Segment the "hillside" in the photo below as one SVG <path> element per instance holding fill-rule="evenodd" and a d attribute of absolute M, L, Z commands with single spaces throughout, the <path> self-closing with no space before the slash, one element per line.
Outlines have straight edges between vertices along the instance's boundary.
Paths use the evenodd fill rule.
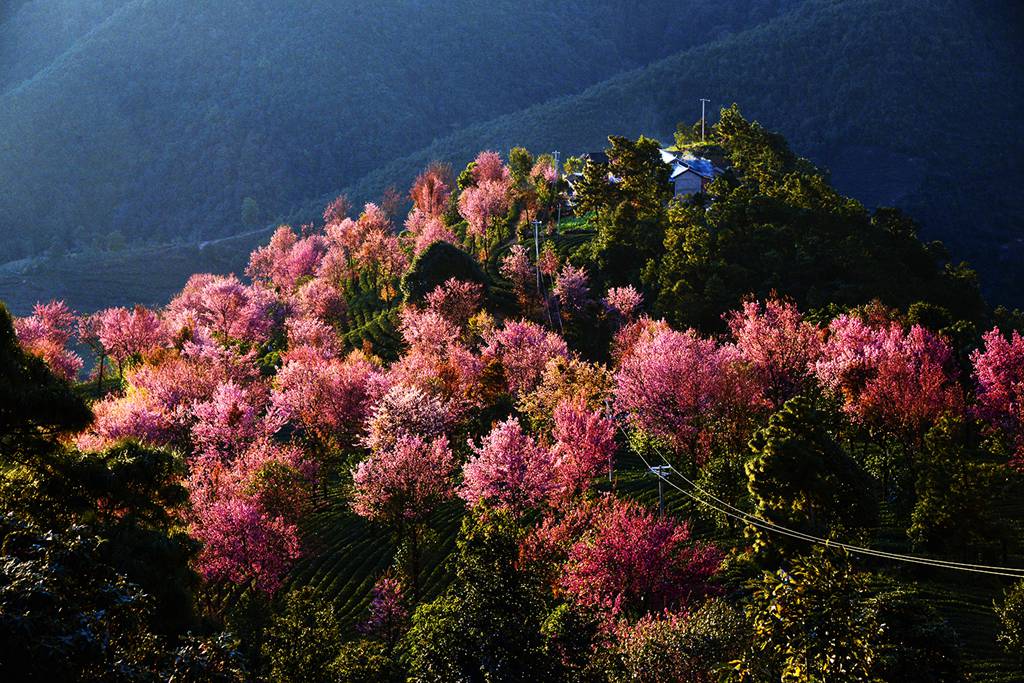
<path fill-rule="evenodd" d="M 111 308 L 83 317 L 56 301 L 15 320 L 0 306 L 0 412 L 0 559 L 8 580 L 0 594 L 0 640 L 14 644 L 0 661 L 4 679 L 91 679 L 265 681 L 675 681 L 780 681 L 1015 681 L 1024 626 L 1024 420 L 1019 419 L 1024 357 L 1023 320 L 985 308 L 972 278 L 949 265 L 898 210 L 871 211 L 837 191 L 784 140 L 729 107 L 708 133 L 730 170 L 702 191 L 668 203 L 660 149 L 651 139 L 611 136 L 606 164 L 588 165 L 573 197 L 583 215 L 557 224 L 551 198 L 561 185 L 545 158 L 481 151 L 458 181 L 436 166 L 415 181 L 410 228 L 397 237 L 380 207 L 330 211 L 321 225 L 258 231 L 175 251 L 126 252 L 122 275 L 141 284 L 188 266 L 230 267 L 247 240 L 258 245 L 249 258 L 250 281 L 196 272 L 166 306 Z M 78 257 L 82 300 L 112 283 Z M 532 216 L 544 229 L 543 249 L 520 230 Z M 58 275 L 72 281 L 75 258 Z"/>
<path fill-rule="evenodd" d="M 388 186 L 407 187 L 417 172 L 436 158 L 462 166 L 481 148 L 506 149 L 521 144 L 538 151 L 558 149 L 563 156 L 605 145 L 605 135 L 646 133 L 667 142 L 679 121 L 692 121 L 699 111 L 697 98 L 712 97 L 711 110 L 737 101 L 746 114 L 787 135 L 796 150 L 832 172 L 832 181 L 868 206 L 897 204 L 923 223 L 923 238 L 943 240 L 956 259 L 965 259 L 978 269 L 987 299 L 1018 306 L 1024 300 L 1024 286 L 1015 271 L 1023 258 L 1019 227 L 1024 224 L 1024 197 L 1016 189 L 1024 180 L 1021 154 L 1024 127 L 1016 114 L 1024 106 L 1024 87 L 1018 67 L 1023 55 L 1020 11 L 1009 3 L 986 3 L 978 8 L 947 1 L 925 6 L 906 0 L 749 4 L 745 14 L 733 8 L 731 18 L 705 10 L 695 20 L 668 22 L 666 30 L 681 34 L 668 42 L 671 50 L 693 44 L 659 61 L 616 75 L 577 94 L 566 94 L 551 77 L 547 89 L 504 68 L 497 70 L 497 79 L 526 80 L 545 94 L 560 94 L 541 104 L 529 103 L 522 90 L 502 91 L 502 97 L 488 104 L 476 96 L 473 107 L 454 106 L 434 118 L 402 123 L 388 148 L 384 132 L 371 140 L 353 130 L 345 147 L 352 154 L 360 148 L 367 153 L 359 165 L 353 156 L 338 159 L 338 164 L 354 169 L 347 175 L 324 172 L 329 162 L 301 172 L 276 163 L 270 171 L 283 181 L 267 191 L 281 195 L 274 203 L 260 195 L 261 216 L 299 224 L 316 219 L 326 201 L 345 190 L 355 201 L 377 200 Z M 151 258 L 152 247 L 38 262 L 27 272 L 21 265 L 6 266 L 0 275 L 0 296 L 23 313 L 37 298 L 64 297 L 87 310 L 103 304 L 164 299 L 187 279 L 191 270 L 174 263 L 221 270 L 223 259 L 207 260 L 195 247 L 159 247 L 168 257 L 138 277 L 124 263 Z M 223 235 L 249 230 L 240 224 L 240 199 L 249 191 L 234 177 L 234 196 L 226 200 L 229 184 L 213 182 L 204 171 L 149 183 L 170 167 L 155 161 L 127 186 L 105 185 L 121 195 L 118 205 L 146 213 L 146 221 L 117 225 L 129 237 L 144 224 L 147 239 L 166 240 L 167 230 L 188 242 L 199 234 Z M 77 222 L 52 209 L 47 187 L 40 179 L 13 179 L 13 187 L 36 183 L 25 195 L 10 195 L 18 206 L 3 213 L 10 220 L 31 204 L 20 197 L 44 194 L 46 209 L 31 209 L 34 240 Z M 283 122 L 273 146 L 297 147 L 337 122 L 315 119 L 312 113 L 297 129 L 285 130 Z M 460 93 L 499 86 L 481 65 L 477 81 L 467 81 Z M 77 231 L 93 238 L 114 226 L 108 219 L 89 220 Z M 239 270 L 254 241 L 242 241 L 227 270 Z M 101 274 L 117 288 L 78 281 L 81 271 Z M 72 193 L 62 199 L 79 216 L 91 213 Z M 206 145 L 227 155 L 237 146 L 233 131 L 223 143 Z M 174 197 L 146 200 L 144 193 L 158 186 Z M 308 148 L 312 157 L 329 152 L 321 143 Z M 728 32 L 728 26 L 758 24 L 747 31 Z M 525 73 L 549 72 L 536 66 L 536 55 Z M 617 56 L 618 66 L 637 61 L 635 57 Z M 771 21 L 762 20 L 789 7 L 792 11 Z M 243 169 L 221 164 L 221 172 L 236 173 Z M 110 213 L 108 203 L 97 202 L 97 211 Z M 511 112 L 487 119 L 501 107 Z"/>
<path fill-rule="evenodd" d="M 761 21 L 797 0 L 762 2 L 722 9 L 691 1 L 680 4 L 664 0 L 549 3 L 539 1 L 479 3 L 462 0 L 438 5 L 412 0 L 370 5 L 353 1 L 276 3 L 217 0 L 206 3 L 98 0 L 66 12 L 48 2 L 27 2 L 0 26 L 0 43 L 14 55 L 0 76 L 0 148 L 0 231 L 12 237 L 0 245 L 0 261 L 114 241 L 168 242 L 178 238 L 197 241 L 242 232 L 287 211 L 304 198 L 346 186 L 369 171 L 473 123 L 580 90 L 614 74 Z M 248 197 L 256 202 L 243 219 L 242 202 Z"/>
<path fill-rule="evenodd" d="M 377 196 L 388 181 L 412 177 L 411 171 L 436 158 L 463 165 L 480 148 L 504 149 L 519 143 L 535 150 L 559 149 L 565 155 L 602 147 L 608 131 L 631 136 L 643 133 L 668 142 L 678 122 L 694 120 L 699 96 L 713 97 L 712 108 L 738 102 L 745 114 L 786 135 L 796 151 L 830 170 L 837 187 L 868 205 L 898 205 L 924 224 L 924 238 L 942 240 L 958 259 L 967 259 L 979 270 L 986 295 L 993 301 L 1018 305 L 1024 298 L 1024 285 L 1016 273 L 1022 259 L 1021 228 L 1024 223 L 1024 196 L 1016 190 L 1024 180 L 1024 126 L 1018 114 L 1024 104 L 1024 80 L 1018 67 L 1024 55 L 1019 9 L 986 4 L 981 10 L 952 2 L 929 3 L 852 0 L 844 2 L 813 2 L 764 26 L 680 53 L 595 86 L 578 95 L 560 99 L 466 129 L 368 175 L 351 192 L 356 197 Z M 985 102 L 984 113 L 977 112 L 976 102 Z"/>

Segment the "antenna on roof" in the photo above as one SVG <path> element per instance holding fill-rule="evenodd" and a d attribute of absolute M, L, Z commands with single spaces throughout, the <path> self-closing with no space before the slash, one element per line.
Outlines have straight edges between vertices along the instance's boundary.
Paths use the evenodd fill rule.
<path fill-rule="evenodd" d="M 701 126 L 702 144 L 705 140 L 705 104 L 711 101 L 705 98 L 701 98 L 700 100 L 702 107 Z"/>

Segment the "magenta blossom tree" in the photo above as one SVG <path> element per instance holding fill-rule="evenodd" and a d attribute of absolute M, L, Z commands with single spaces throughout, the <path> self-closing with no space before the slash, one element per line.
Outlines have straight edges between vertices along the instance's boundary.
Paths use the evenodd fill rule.
<path fill-rule="evenodd" d="M 917 442 L 931 423 L 944 414 L 962 412 L 963 398 L 957 382 L 957 373 L 951 348 L 943 338 L 917 325 L 905 332 L 898 322 L 875 328 L 856 318 L 844 315 L 833 320 L 829 327 L 829 335 L 815 368 L 818 379 L 825 388 L 843 397 L 843 409 L 855 420 L 870 427 L 886 431 L 908 442 Z"/>
<path fill-rule="evenodd" d="M 418 594 L 420 558 L 423 532 L 429 517 L 440 504 L 451 497 L 455 462 L 446 438 L 442 435 L 429 442 L 418 436 L 402 436 L 393 444 L 373 452 L 370 457 L 358 465 L 353 474 L 352 508 L 358 515 L 388 527 L 405 547 L 407 560 L 405 570 L 409 578 L 414 600 Z"/>
<path fill-rule="evenodd" d="M 462 329 L 466 327 L 470 318 L 479 311 L 483 297 L 483 286 L 479 283 L 450 278 L 426 295 L 426 302 L 428 309 L 436 312 L 450 322 Z"/>
<path fill-rule="evenodd" d="M 123 378 L 125 365 L 134 360 L 139 360 L 145 354 L 167 343 L 169 339 L 164 323 L 156 313 L 137 305 L 133 310 L 122 308 L 112 308 L 99 312 L 96 316 L 96 333 L 104 350 L 117 364 L 119 376 Z"/>
<path fill-rule="evenodd" d="M 614 423 L 598 411 L 589 410 L 583 398 L 562 400 L 554 411 L 554 427 L 552 433 L 555 476 L 560 489 L 560 498 L 568 500 L 588 487 L 594 477 L 609 466 L 616 450 Z"/>
<path fill-rule="evenodd" d="M 991 426 L 1001 431 L 1009 440 L 1013 448 L 1012 464 L 1019 470 L 1024 470 L 1024 337 L 1015 331 L 1008 339 L 1001 334 L 997 327 L 983 336 L 984 346 L 973 353 L 971 357 L 974 368 L 974 377 L 977 384 L 977 397 L 976 414 Z"/>
<path fill-rule="evenodd" d="M 643 296 L 632 286 L 610 288 L 602 303 L 607 314 L 618 328 L 634 321 L 643 306 Z"/>
<path fill-rule="evenodd" d="M 482 353 L 498 360 L 504 369 L 509 389 L 515 395 L 522 396 L 536 388 L 546 365 L 551 359 L 559 357 L 568 358 L 568 347 L 561 337 L 529 321 L 522 320 L 509 322 L 502 329 L 492 331 L 485 335 L 486 345 Z"/>
<path fill-rule="evenodd" d="M 611 617 L 622 615 L 638 615 L 674 607 L 683 607 L 709 591 L 711 578 L 719 569 L 724 556 L 716 547 L 692 540 L 688 524 L 666 517 L 661 517 L 634 502 L 612 497 L 594 518 L 592 528 L 571 546 L 560 582 L 561 587 L 571 599 L 584 606 L 600 609 Z"/>
<path fill-rule="evenodd" d="M 585 269 L 576 267 L 567 262 L 557 276 L 553 290 L 558 299 L 563 311 L 567 313 L 576 314 L 583 310 L 590 304 L 589 283 L 588 277 Z"/>
<path fill-rule="evenodd" d="M 755 301 L 745 302 L 741 311 L 735 311 L 725 316 L 740 356 L 751 368 L 755 379 L 762 388 L 765 396 L 776 409 L 797 393 L 813 373 L 814 365 L 821 353 L 822 333 L 815 325 L 804 322 L 794 303 L 770 298 L 762 305 Z"/>
<path fill-rule="evenodd" d="M 62 301 L 52 301 L 47 304 L 38 304 L 34 307 L 33 316 L 14 319 L 14 328 L 19 342 L 27 353 L 40 357 L 57 376 L 74 381 L 84 364 L 81 358 L 66 347 L 76 331 L 78 316 Z"/>
<path fill-rule="evenodd" d="M 485 436 L 479 445 L 469 443 L 474 454 L 463 468 L 464 481 L 458 493 L 470 507 L 481 501 L 500 507 L 507 508 L 519 515 L 546 502 L 555 488 L 554 462 L 551 452 L 539 444 L 521 428 L 519 421 L 513 417 L 496 425 L 489 434 Z"/>
<path fill-rule="evenodd" d="M 359 625 L 358 630 L 362 633 L 376 637 L 382 640 L 388 648 L 392 648 L 407 628 L 409 620 L 409 612 L 405 602 L 404 590 L 401 582 L 389 573 L 385 573 L 374 585 L 367 619 Z"/>
<path fill-rule="evenodd" d="M 627 413 L 630 423 L 636 428 L 668 440 L 674 447 L 696 458 L 701 453 L 700 441 L 727 427 L 724 421 L 736 401 L 746 395 L 736 383 L 737 377 L 728 367 L 734 358 L 729 349 L 720 347 L 712 340 L 699 337 L 694 331 L 679 332 L 664 326 L 652 326 L 642 331 L 621 359 L 616 375 L 616 407 Z"/>
<path fill-rule="evenodd" d="M 508 253 L 502 257 L 499 269 L 501 275 L 511 281 L 520 301 L 526 301 L 535 287 L 535 272 L 534 267 L 531 263 L 525 247 L 520 244 L 514 244 L 510 248 Z"/>

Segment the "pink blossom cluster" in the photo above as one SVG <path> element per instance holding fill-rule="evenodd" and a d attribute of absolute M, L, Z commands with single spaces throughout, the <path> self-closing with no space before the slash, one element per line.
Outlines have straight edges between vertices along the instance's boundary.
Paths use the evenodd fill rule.
<path fill-rule="evenodd" d="M 883 428 L 905 438 L 919 438 L 928 425 L 946 413 L 960 413 L 963 409 L 963 396 L 957 381 L 957 372 L 951 347 L 943 338 L 916 324 L 906 331 L 897 323 L 873 327 L 855 317 L 844 315 L 832 320 L 820 358 L 815 364 L 815 371 L 821 385 L 843 397 L 843 409 L 854 419 L 870 426 Z"/>
<path fill-rule="evenodd" d="M 19 343 L 30 354 L 40 357 L 57 376 L 74 381 L 84 364 L 83 360 L 66 346 L 75 335 L 78 317 L 63 301 L 53 301 L 47 304 L 38 304 L 34 307 L 33 316 L 14 319 L 14 327 Z"/>
<path fill-rule="evenodd" d="M 614 287 L 609 289 L 602 303 L 606 312 L 616 325 L 620 327 L 633 321 L 641 309 L 643 302 L 643 296 L 632 286 Z"/>
<path fill-rule="evenodd" d="M 534 389 L 538 384 L 546 364 L 553 358 L 567 358 L 569 354 L 566 342 L 559 336 L 530 321 L 522 320 L 509 322 L 500 329 L 492 331 L 485 336 L 485 346 L 483 353 L 498 360 L 502 365 L 510 392 L 516 395 L 523 395 Z"/>
<path fill-rule="evenodd" d="M 983 336 L 984 347 L 973 352 L 971 359 L 974 367 L 974 377 L 977 384 L 977 399 L 976 414 L 992 426 L 1007 435 L 1014 449 L 1012 462 L 1018 470 L 1024 470 L 1024 338 L 1015 330 L 1008 339 L 995 327 Z"/>

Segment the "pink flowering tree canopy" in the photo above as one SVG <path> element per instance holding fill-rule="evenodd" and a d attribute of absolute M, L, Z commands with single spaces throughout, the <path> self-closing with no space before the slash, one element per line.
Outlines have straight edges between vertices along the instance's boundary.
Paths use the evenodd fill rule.
<path fill-rule="evenodd" d="M 554 471 L 554 461 L 551 452 L 539 444 L 522 429 L 518 420 L 513 417 L 496 425 L 482 440 L 479 445 L 470 444 L 474 454 L 463 468 L 464 481 L 459 491 L 459 496 L 471 506 L 483 501 L 495 506 L 509 509 L 518 514 L 537 507 L 547 500 L 555 488 Z"/>
<path fill-rule="evenodd" d="M 26 352 L 41 358 L 56 375 L 65 379 L 74 380 L 84 365 L 83 359 L 66 347 L 76 333 L 78 317 L 63 301 L 53 301 L 47 304 L 36 304 L 32 316 L 14 319 L 14 328 L 19 342 Z"/>
<path fill-rule="evenodd" d="M 523 320 L 509 322 L 501 329 L 490 332 L 485 338 L 486 345 L 484 353 L 498 360 L 504 369 L 509 389 L 513 394 L 523 395 L 533 390 L 538 385 L 547 362 L 554 358 L 567 358 L 569 354 L 566 342 L 560 336 L 541 327 L 533 322 Z"/>
<path fill-rule="evenodd" d="M 721 565 L 723 554 L 713 546 L 693 541 L 688 524 L 657 515 L 634 502 L 613 498 L 595 516 L 591 529 L 571 546 L 560 583 L 567 595 L 582 605 L 598 608 L 612 615 L 637 615 L 685 605 L 710 591 L 710 581 Z"/>
<path fill-rule="evenodd" d="M 875 328 L 857 318 L 843 315 L 830 323 L 828 338 L 814 367 L 819 381 L 825 388 L 842 396 L 844 410 L 855 420 L 912 441 L 920 439 L 927 427 L 944 414 L 963 411 L 963 397 L 957 382 L 957 373 L 951 348 L 943 338 L 917 325 L 905 331 L 897 322 Z"/>
<path fill-rule="evenodd" d="M 793 303 L 770 298 L 763 305 L 754 301 L 745 302 L 742 309 L 725 316 L 740 356 L 751 368 L 766 397 L 776 408 L 797 393 L 811 375 L 821 351 L 821 333 L 817 326 L 803 321 L 801 315 Z"/>
<path fill-rule="evenodd" d="M 1024 338 L 1015 330 L 1009 338 L 1002 335 L 997 327 L 984 335 L 982 348 L 975 351 L 971 357 L 974 368 L 974 378 L 977 385 L 977 400 L 976 411 L 979 417 L 1000 431 L 1007 437 L 1013 448 L 1013 462 L 1017 469 L 1024 469 Z"/>
<path fill-rule="evenodd" d="M 566 399 L 559 403 L 554 412 L 554 425 L 552 435 L 554 441 L 553 452 L 556 479 L 563 499 L 568 499 L 587 488 L 594 477 L 609 466 L 616 450 L 614 422 L 599 411 L 589 410 L 583 397 L 575 399 Z"/>

